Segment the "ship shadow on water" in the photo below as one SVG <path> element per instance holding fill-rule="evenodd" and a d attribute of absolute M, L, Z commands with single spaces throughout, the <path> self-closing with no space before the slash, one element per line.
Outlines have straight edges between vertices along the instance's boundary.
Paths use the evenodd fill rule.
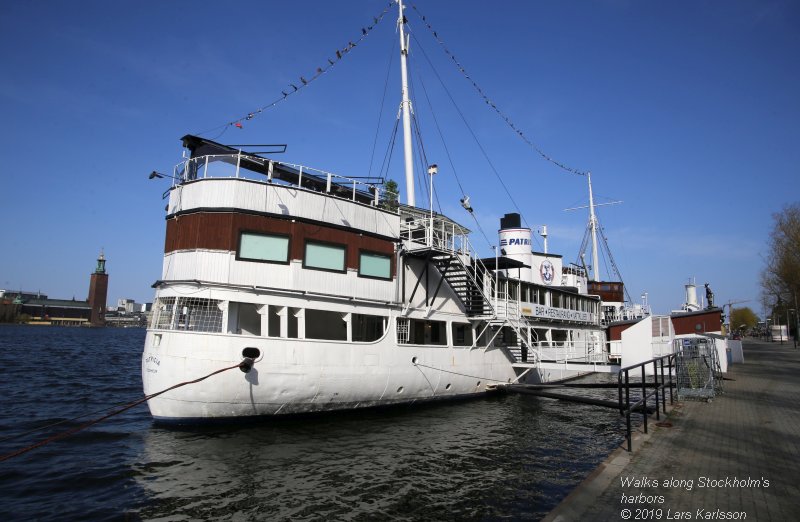
<path fill-rule="evenodd" d="M 363 519 L 388 518 L 397 520 L 482 519 L 506 518 L 538 520 L 553 507 L 622 440 L 621 424 L 613 412 L 532 397 L 500 395 L 462 402 L 375 409 L 279 419 L 273 418 L 232 425 L 210 425 L 190 428 L 153 425 L 143 436 L 143 450 L 133 467 L 134 477 L 145 496 L 137 515 L 146 519 L 176 516 L 204 519 L 246 518 L 251 519 Z"/>

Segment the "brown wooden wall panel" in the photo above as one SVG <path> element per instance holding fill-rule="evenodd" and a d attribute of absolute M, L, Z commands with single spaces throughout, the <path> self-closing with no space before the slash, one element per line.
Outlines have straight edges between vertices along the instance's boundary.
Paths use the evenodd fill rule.
<path fill-rule="evenodd" d="M 717 332 L 721 331 L 721 313 L 720 309 L 713 309 L 706 312 L 695 313 L 684 315 L 676 315 L 671 317 L 674 330 L 676 335 L 711 332 Z"/>
<path fill-rule="evenodd" d="M 636 323 L 631 323 L 629 324 L 615 325 L 608 327 L 608 341 L 620 341 L 622 333 Z"/>
<path fill-rule="evenodd" d="M 392 256 L 392 275 L 396 273 L 394 254 L 396 245 L 389 240 L 363 235 L 354 230 L 344 230 L 313 223 L 307 223 L 266 216 L 225 212 L 200 212 L 174 217 L 168 220 L 165 241 L 165 253 L 181 250 L 203 249 L 236 251 L 241 231 L 282 234 L 290 237 L 290 258 L 298 260 L 303 260 L 305 240 L 312 240 L 347 245 L 346 263 L 348 268 L 357 270 L 359 266 L 359 251 L 364 250 Z"/>

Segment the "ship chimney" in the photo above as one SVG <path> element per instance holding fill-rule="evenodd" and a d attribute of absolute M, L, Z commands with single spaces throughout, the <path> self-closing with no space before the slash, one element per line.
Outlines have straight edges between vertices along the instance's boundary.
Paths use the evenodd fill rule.
<path fill-rule="evenodd" d="M 526 227 L 521 227 L 521 218 L 519 213 L 509 213 L 502 217 L 500 221 L 499 239 L 500 253 L 502 256 L 522 262 L 527 267 L 519 269 L 513 271 L 513 275 L 525 281 L 532 281 L 531 266 L 532 260 L 531 245 L 531 229 Z"/>
<path fill-rule="evenodd" d="M 699 310 L 699 306 L 697 301 L 696 286 L 693 281 L 691 281 L 685 285 L 685 292 L 686 296 L 685 301 L 685 306 L 687 310 L 694 311 Z"/>

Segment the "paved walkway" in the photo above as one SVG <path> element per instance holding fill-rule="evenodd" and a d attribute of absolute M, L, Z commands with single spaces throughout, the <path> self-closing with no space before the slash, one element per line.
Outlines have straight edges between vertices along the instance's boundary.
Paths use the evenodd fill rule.
<path fill-rule="evenodd" d="M 649 435 L 640 434 L 634 440 L 634 451 L 631 455 L 620 447 L 589 477 L 543 520 L 553 521 L 668 520 L 742 519 L 752 521 L 800 521 L 800 351 L 790 345 L 745 340 L 744 345 L 745 363 L 731 366 L 724 382 L 725 392 L 710 403 L 691 401 L 676 404 L 667 418 L 673 427 L 652 428 Z M 674 485 L 664 484 L 671 479 L 676 481 Z M 639 479 L 638 483 L 622 482 Z"/>

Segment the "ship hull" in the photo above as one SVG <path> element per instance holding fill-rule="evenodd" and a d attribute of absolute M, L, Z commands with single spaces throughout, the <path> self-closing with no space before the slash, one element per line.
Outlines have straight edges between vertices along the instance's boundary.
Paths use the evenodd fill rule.
<path fill-rule="evenodd" d="M 148 332 L 142 363 L 142 373 L 145 395 L 153 394 L 182 382 L 191 381 L 240 362 L 245 348 L 255 348 L 260 352 L 251 370 L 245 373 L 236 368 L 212 376 L 202 381 L 176 388 L 147 402 L 156 421 L 178 423 L 337 411 L 483 396 L 490 391 L 493 384 L 512 382 L 518 377 L 503 349 L 462 347 L 398 345 L 386 336 L 376 343 L 348 343 L 311 340 L 265 339 L 256 337 L 198 334 L 183 332 Z"/>

